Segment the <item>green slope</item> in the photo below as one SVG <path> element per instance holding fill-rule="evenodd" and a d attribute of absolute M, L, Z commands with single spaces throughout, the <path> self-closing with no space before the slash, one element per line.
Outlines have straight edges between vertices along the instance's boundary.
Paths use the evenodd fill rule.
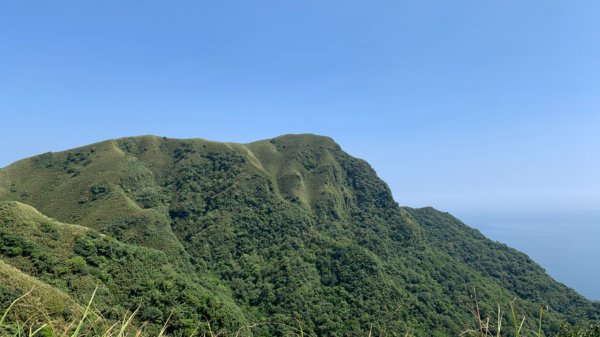
<path fill-rule="evenodd" d="M 232 301 L 230 293 L 209 275 L 191 275 L 186 271 L 182 271 L 170 263 L 165 253 L 151 248 L 123 244 L 112 238 L 85 227 L 61 223 L 44 216 L 28 205 L 10 201 L 0 203 L 0 255 L 2 259 L 0 266 L 0 274 L 5 275 L 0 282 L 0 299 L 4 305 L 33 288 L 33 298 L 39 298 L 38 304 L 53 314 L 63 315 L 72 305 L 71 297 L 81 304 L 85 304 L 98 284 L 98 297 L 94 303 L 106 319 L 119 319 L 124 312 L 139 305 L 141 309 L 139 318 L 150 323 L 150 330 L 159 330 L 169 314 L 173 314 L 173 328 L 194 329 L 197 321 L 201 322 L 206 318 L 214 321 L 217 327 L 235 328 L 246 321 L 242 312 Z"/>
<path fill-rule="evenodd" d="M 463 263 L 477 271 L 480 276 L 493 280 L 499 286 L 506 288 L 519 297 L 539 303 L 547 304 L 555 312 L 562 313 L 573 322 L 578 318 L 598 319 L 598 303 L 592 304 L 573 290 L 557 282 L 547 282 L 548 276 L 544 269 L 524 254 L 501 243 L 489 241 L 478 231 L 467 226 L 447 213 L 442 213 L 430 207 L 420 209 L 408 209 L 423 227 L 426 232 L 426 237 L 430 243 L 449 255 L 457 262 Z"/>
<path fill-rule="evenodd" d="M 69 296 L 63 292 L 43 282 L 36 278 L 26 274 L 20 270 L 0 260 L 0 292 L 1 308 L 7 308 L 12 301 L 24 294 L 29 293 L 21 302 L 36 308 L 43 308 L 49 312 L 57 316 L 61 316 L 78 307 L 77 303 Z M 27 310 L 27 315 L 34 314 L 35 310 Z"/>
<path fill-rule="evenodd" d="M 99 275 L 88 283 L 99 282 L 106 287 L 106 294 L 124 307 L 136 303 L 155 290 L 160 294 L 164 289 L 146 282 L 153 277 L 142 266 L 167 266 L 175 278 L 186 274 L 188 294 L 202 293 L 205 298 L 223 298 L 223 309 L 201 306 L 194 308 L 196 316 L 213 309 L 212 319 L 228 314 L 235 318 L 222 318 L 224 328 L 233 322 L 250 322 L 265 319 L 278 322 L 302 321 L 307 331 L 321 335 L 367 334 L 369 329 L 390 335 L 403 335 L 408 328 L 422 335 L 457 333 L 472 325 L 468 308 L 471 304 L 470 291 L 477 288 L 485 313 L 490 313 L 497 302 L 505 303 L 516 296 L 523 311 L 533 318 L 540 304 L 550 303 L 552 308 L 546 329 L 554 331 L 561 320 L 597 319 L 600 308 L 552 279 L 537 265 L 521 253 L 491 241 L 447 214 L 430 209 L 401 208 L 394 201 L 388 188 L 366 162 L 349 156 L 330 138 L 311 135 L 289 135 L 248 144 L 218 143 L 198 139 L 182 140 L 149 136 L 112 140 L 59 153 L 49 153 L 20 161 L 0 170 L 0 200 L 16 200 L 33 206 L 45 214 L 66 223 L 75 223 L 94 230 L 95 240 L 106 240 L 142 253 L 124 261 L 111 261 L 114 270 L 125 269 L 140 282 L 137 291 L 118 291 L 126 280 L 113 277 L 108 281 Z M 67 287 L 57 274 L 36 274 L 33 268 L 30 274 L 75 296 L 90 286 Z M 256 335 L 271 335 L 285 332 L 277 325 L 263 325 L 254 330 Z M 24 270 L 31 269 L 23 259 L 12 259 L 10 263 Z M 152 312 L 164 318 L 169 303 L 163 303 Z M 46 247 L 44 238 L 38 245 L 51 256 L 59 253 Z M 75 244 L 66 251 L 77 252 Z M 23 233 L 28 241 L 33 233 Z"/>

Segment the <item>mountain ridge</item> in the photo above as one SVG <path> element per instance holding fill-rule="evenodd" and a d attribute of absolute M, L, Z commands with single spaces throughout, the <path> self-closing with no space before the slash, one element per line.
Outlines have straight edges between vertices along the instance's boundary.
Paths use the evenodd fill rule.
<path fill-rule="evenodd" d="M 457 311 L 470 302 L 469 291 L 475 287 L 485 297 L 498 302 L 517 296 L 531 317 L 539 304 L 551 302 L 556 311 L 549 313 L 549 331 L 555 331 L 561 320 L 597 320 L 600 305 L 586 300 L 571 289 L 553 280 L 536 264 L 523 254 L 490 240 L 450 215 L 431 208 L 414 209 L 397 205 L 386 182 L 381 181 L 368 163 L 347 154 L 329 136 L 289 135 L 244 144 L 214 142 L 201 139 L 177 139 L 154 136 L 128 137 L 100 142 L 69 150 L 43 154 L 18 161 L 0 170 L 0 200 L 13 200 L 28 204 L 62 222 L 78 224 L 129 245 L 151 248 L 163 252 L 175 275 L 188 273 L 199 279 L 188 281 L 206 295 L 213 291 L 200 286 L 208 281 L 217 283 L 238 318 L 222 320 L 221 328 L 228 328 L 235 322 L 272 317 L 283 320 L 298 316 L 314 334 L 329 335 L 366 331 L 370 324 L 383 333 L 402 335 L 407 326 L 416 331 L 457 332 L 466 325 L 470 314 Z M 182 316 L 174 331 L 184 331 L 189 328 Z M 277 334 L 271 327 L 255 332 L 259 335 Z M 81 256 L 89 265 L 88 257 L 73 251 L 71 259 Z"/>

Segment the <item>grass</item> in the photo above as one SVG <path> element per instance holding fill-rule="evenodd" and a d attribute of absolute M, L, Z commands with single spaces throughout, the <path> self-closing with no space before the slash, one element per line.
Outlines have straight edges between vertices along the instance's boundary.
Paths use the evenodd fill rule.
<path fill-rule="evenodd" d="M 57 321 L 52 319 L 50 314 L 40 307 L 35 309 L 42 315 L 33 315 L 23 318 L 19 311 L 30 306 L 24 303 L 27 298 L 32 296 L 33 288 L 10 303 L 0 317 L 0 336 L 5 337 L 168 337 L 169 317 L 158 332 L 152 333 L 146 330 L 146 323 L 137 321 L 139 307 L 132 311 L 125 312 L 121 319 L 115 322 L 108 321 L 92 306 L 97 293 L 97 287 L 92 294 L 83 312 L 69 321 Z M 505 313 L 499 303 L 495 318 L 482 316 L 474 291 L 474 307 L 470 310 L 476 321 L 476 329 L 466 329 L 460 336 L 496 337 L 509 336 L 519 337 L 523 336 L 534 337 L 541 337 L 545 336 L 542 331 L 543 313 L 549 309 L 544 305 L 539 307 L 538 331 L 523 329 L 526 316 L 522 316 L 517 313 L 516 298 L 509 302 L 509 308 L 513 331 L 504 331 L 503 324 Z M 205 324 L 200 324 L 192 333 L 184 337 L 206 337 L 231 336 L 235 337 L 252 336 L 252 328 L 266 324 L 282 324 L 270 322 L 260 322 L 241 327 L 233 333 L 215 332 L 211 329 L 210 321 Z M 566 327 L 555 337 L 600 337 L 600 325 L 585 328 L 577 327 Z M 293 331 L 290 336 L 298 336 L 303 337 L 307 335 L 300 320 L 296 320 L 297 327 L 285 326 Z M 371 327 L 367 337 L 372 337 L 373 332 Z M 408 329 L 404 336 L 408 337 L 412 336 Z M 206 326 L 202 330 L 201 325 Z M 492 324 L 492 320 L 497 323 Z"/>
<path fill-rule="evenodd" d="M 29 306 L 23 302 L 27 297 L 31 296 L 33 289 L 13 301 L 4 311 L 0 320 L 0 336 L 5 337 L 78 337 L 82 336 L 107 337 L 147 336 L 143 332 L 144 325 L 137 327 L 133 323 L 138 310 L 125 314 L 122 320 L 112 324 L 103 318 L 92 306 L 97 290 L 93 292 L 82 314 L 69 321 L 53 320 L 50 314 L 42 308 L 36 308 L 42 315 L 31 315 L 24 318 L 17 312 Z M 158 335 L 158 337 L 163 336 L 165 328 Z M 12 315 L 12 320 L 6 320 Z"/>
<path fill-rule="evenodd" d="M 136 318 L 140 311 L 139 307 L 132 311 L 126 311 L 120 320 L 115 322 L 105 319 L 99 311 L 95 309 L 93 305 L 98 290 L 96 287 L 82 313 L 74 315 L 73 319 L 66 321 L 53 319 L 51 314 L 42 307 L 36 307 L 34 311 L 38 314 L 21 315 L 20 311 L 24 310 L 30 313 L 31 305 L 24 302 L 33 294 L 34 289 L 30 290 L 10 303 L 0 317 L 0 337 L 6 337 L 170 337 L 167 333 L 170 321 L 170 316 L 165 322 L 161 329 L 157 332 L 149 332 L 147 328 L 147 322 L 141 322 Z M 252 329 L 262 325 L 285 325 L 277 322 L 260 322 L 240 327 L 237 331 L 229 333 L 213 331 L 209 321 L 199 325 L 191 334 L 182 337 L 207 337 L 230 336 L 235 337 L 252 336 Z M 295 331 L 291 336 L 298 336 L 302 337 L 306 335 L 301 321 L 297 320 L 297 327 L 286 325 L 286 329 Z"/>
<path fill-rule="evenodd" d="M 544 317 L 544 313 L 549 310 L 548 305 L 540 305 L 539 314 L 537 321 L 537 330 L 524 328 L 527 316 L 518 314 L 516 302 L 516 297 L 508 303 L 510 318 L 512 325 L 512 332 L 505 328 L 504 322 L 506 313 L 502 309 L 501 303 L 497 305 L 496 317 L 482 316 L 480 310 L 475 291 L 473 292 L 474 304 L 474 308 L 470 310 L 476 321 L 476 328 L 466 330 L 459 335 L 464 336 L 493 337 L 511 336 L 509 337 L 542 337 L 547 336 L 543 331 Z M 585 326 L 572 326 L 564 324 L 560 331 L 552 336 L 559 337 L 600 337 L 600 324 Z M 496 321 L 495 325 L 490 322 Z"/>
<path fill-rule="evenodd" d="M 467 329 L 460 335 L 472 335 L 482 337 L 499 337 L 507 335 L 507 332 L 503 330 L 504 313 L 500 303 L 497 304 L 496 318 L 482 316 L 480 309 L 476 291 L 473 289 L 473 302 L 474 308 L 470 311 L 475 318 L 477 325 L 476 329 Z M 516 337 L 520 337 L 524 331 L 523 327 L 526 320 L 526 316 L 521 316 L 517 314 L 516 303 L 516 297 L 509 304 L 510 316 L 513 327 L 512 335 Z M 543 313 L 547 306 L 543 305 L 540 308 L 537 334 L 532 334 L 534 331 L 527 331 L 531 333 L 525 335 L 532 336 L 543 337 L 542 327 Z M 491 323 L 493 321 L 497 322 L 495 326 Z"/>

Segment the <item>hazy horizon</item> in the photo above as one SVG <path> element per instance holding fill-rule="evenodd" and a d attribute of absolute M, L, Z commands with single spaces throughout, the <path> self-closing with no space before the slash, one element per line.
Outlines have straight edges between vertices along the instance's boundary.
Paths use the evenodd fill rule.
<path fill-rule="evenodd" d="M 544 268 L 554 279 L 574 289 L 591 300 L 600 301 L 600 290 L 597 286 L 597 281 L 600 277 L 600 272 L 594 262 L 596 256 L 600 256 L 600 247 L 597 243 L 597 239 L 600 235 L 600 211 L 584 213 L 548 210 L 544 213 L 531 212 L 527 214 L 522 212 L 510 213 L 493 213 L 489 212 L 453 214 L 472 227 L 476 228 L 489 238 L 506 244 L 525 253 Z"/>

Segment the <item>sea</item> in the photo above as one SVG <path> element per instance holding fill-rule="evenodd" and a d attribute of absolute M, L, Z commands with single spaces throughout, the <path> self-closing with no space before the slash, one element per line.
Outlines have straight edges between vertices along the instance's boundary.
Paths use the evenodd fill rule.
<path fill-rule="evenodd" d="M 538 213 L 532 212 L 504 212 L 458 212 L 457 217 L 466 224 L 479 230 L 490 239 L 504 243 L 525 253 L 539 264 L 556 280 L 574 289 L 581 294 L 591 300 L 600 301 L 600 211 L 563 211 Z"/>

